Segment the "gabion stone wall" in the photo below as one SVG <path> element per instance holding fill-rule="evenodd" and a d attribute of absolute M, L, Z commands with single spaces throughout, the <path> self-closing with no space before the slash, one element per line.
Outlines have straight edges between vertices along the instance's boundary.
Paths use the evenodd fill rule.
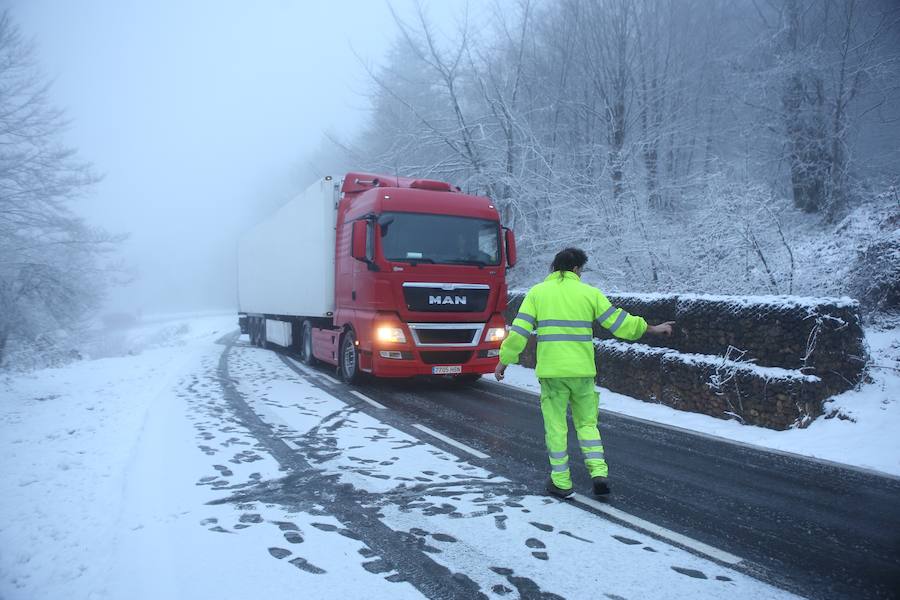
<path fill-rule="evenodd" d="M 669 338 L 647 336 L 635 344 L 617 340 L 597 324 L 594 329 L 599 384 L 612 391 L 685 410 L 777 429 L 806 425 L 822 413 L 823 399 L 854 386 L 863 377 L 866 355 L 857 302 L 845 298 L 753 297 L 640 294 L 608 294 L 610 302 L 653 323 L 676 321 L 676 334 Z M 508 323 L 514 318 L 524 294 L 512 292 L 506 314 Z M 534 337 L 519 360 L 522 365 L 534 367 Z"/>

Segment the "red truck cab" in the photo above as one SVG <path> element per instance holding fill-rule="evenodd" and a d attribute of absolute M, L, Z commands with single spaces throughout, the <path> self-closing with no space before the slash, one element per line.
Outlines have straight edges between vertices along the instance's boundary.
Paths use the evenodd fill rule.
<path fill-rule="evenodd" d="M 506 268 L 515 264 L 515 243 L 512 231 L 502 228 L 497 207 L 487 198 L 465 194 L 445 182 L 349 172 L 343 180 L 336 222 L 334 328 L 317 328 L 312 335 L 312 352 L 315 358 L 337 365 L 344 379 L 353 381 L 363 372 L 380 377 L 409 377 L 419 375 L 453 375 L 472 380 L 495 369 L 506 328 L 502 314 L 507 303 Z"/>

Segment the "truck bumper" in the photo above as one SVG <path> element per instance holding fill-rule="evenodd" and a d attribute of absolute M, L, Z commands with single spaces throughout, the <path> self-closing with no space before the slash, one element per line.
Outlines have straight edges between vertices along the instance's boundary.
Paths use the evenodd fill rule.
<path fill-rule="evenodd" d="M 380 351 L 376 350 L 372 353 L 372 374 L 378 377 L 397 378 L 406 378 L 418 376 L 429 376 L 434 375 L 434 367 L 460 367 L 460 374 L 485 374 L 494 372 L 499 360 L 497 356 L 490 357 L 486 356 L 488 350 L 497 350 L 495 345 L 493 348 L 478 348 L 461 351 L 457 349 L 449 349 L 443 350 L 431 348 L 427 351 L 414 350 L 410 352 L 403 352 L 404 358 L 388 358 L 381 356 Z"/>

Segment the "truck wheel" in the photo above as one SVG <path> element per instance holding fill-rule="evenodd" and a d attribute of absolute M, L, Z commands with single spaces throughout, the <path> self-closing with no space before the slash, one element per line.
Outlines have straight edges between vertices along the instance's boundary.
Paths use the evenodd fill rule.
<path fill-rule="evenodd" d="M 312 324 L 307 320 L 301 324 L 301 334 L 300 352 L 301 362 L 309 366 L 313 366 L 317 364 L 318 360 L 314 357 L 312 347 Z"/>
<path fill-rule="evenodd" d="M 259 347 L 263 348 L 267 348 L 266 333 L 266 321 L 265 317 L 258 319 L 258 334 L 257 338 Z"/>
<path fill-rule="evenodd" d="M 249 339 L 251 346 L 257 346 L 257 326 L 255 317 L 250 317 L 248 329 L 249 329 Z"/>
<path fill-rule="evenodd" d="M 340 348 L 340 355 L 339 364 L 341 377 L 347 383 L 356 383 L 360 380 L 361 372 L 359 366 L 359 353 L 356 344 L 356 340 L 355 333 L 350 329 L 342 338 Z"/>

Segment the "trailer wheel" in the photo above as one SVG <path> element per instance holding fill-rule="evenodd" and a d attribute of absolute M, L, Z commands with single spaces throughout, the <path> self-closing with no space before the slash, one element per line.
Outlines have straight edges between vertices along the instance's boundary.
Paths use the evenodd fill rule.
<path fill-rule="evenodd" d="M 356 344 L 356 339 L 355 334 L 352 330 L 348 330 L 342 337 L 340 346 L 339 363 L 341 377 L 347 383 L 356 383 L 360 380 L 361 374 L 359 366 L 359 353 Z"/>
<path fill-rule="evenodd" d="M 301 336 L 300 351 L 301 362 L 309 366 L 315 366 L 318 361 L 313 355 L 312 342 L 312 325 L 310 321 L 306 320 L 302 322 L 300 336 Z"/>
<path fill-rule="evenodd" d="M 266 321 L 265 317 L 260 317 L 262 318 L 258 318 L 258 337 L 257 335 L 258 346 L 262 348 L 267 348 L 266 331 Z"/>

